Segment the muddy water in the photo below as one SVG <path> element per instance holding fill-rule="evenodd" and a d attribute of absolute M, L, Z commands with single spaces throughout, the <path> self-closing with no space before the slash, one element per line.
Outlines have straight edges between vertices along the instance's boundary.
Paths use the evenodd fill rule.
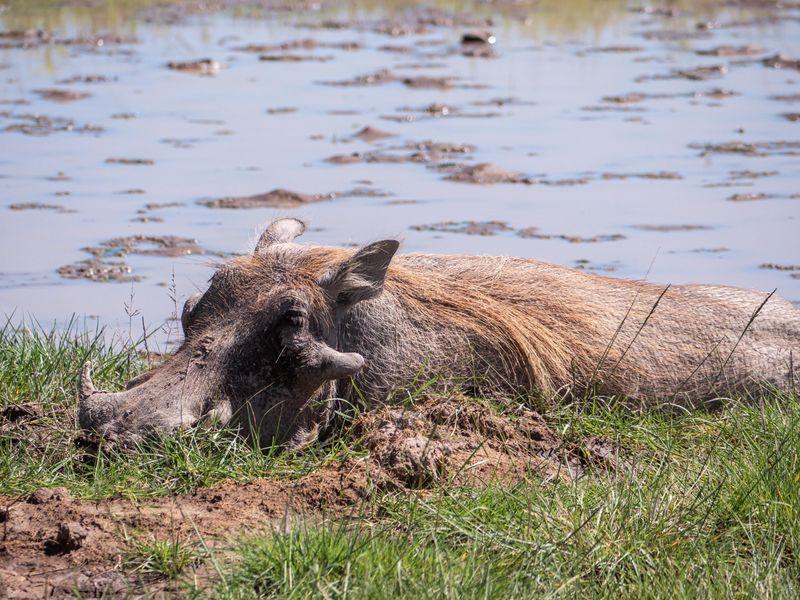
<path fill-rule="evenodd" d="M 162 325 L 185 296 L 204 288 L 214 261 L 249 250 L 260 225 L 281 214 L 309 220 L 308 242 L 343 246 L 398 235 L 407 251 L 523 255 L 618 276 L 671 282 L 706 281 L 780 291 L 786 298 L 800 302 L 800 121 L 800 9 L 691 2 L 638 11 L 636 3 L 563 1 L 472 9 L 467 4 L 441 3 L 434 9 L 350 5 L 346 10 L 317 5 L 273 12 L 268 6 L 193 13 L 191 3 L 151 5 L 129 1 L 86 8 L 80 3 L 12 2 L 0 16 L 0 255 L 0 312 L 60 322 L 73 313 L 123 332 Z"/>

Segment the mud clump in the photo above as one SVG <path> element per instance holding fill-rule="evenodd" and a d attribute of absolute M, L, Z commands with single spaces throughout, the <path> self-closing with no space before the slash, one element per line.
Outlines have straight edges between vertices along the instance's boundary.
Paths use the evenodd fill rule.
<path fill-rule="evenodd" d="M 370 86 L 381 85 L 394 81 L 398 79 L 394 73 L 387 69 L 382 69 L 375 72 L 357 76 L 351 79 L 334 81 L 323 81 L 322 84 L 326 85 L 346 87 Z"/>
<path fill-rule="evenodd" d="M 123 257 L 132 254 L 151 256 L 174 257 L 192 255 L 207 254 L 206 250 L 199 246 L 196 239 L 168 235 L 164 236 L 135 235 L 123 237 L 113 238 L 103 242 L 98 247 L 87 247 L 83 249 L 99 259 L 110 256 L 117 257 Z"/>
<path fill-rule="evenodd" d="M 155 161 L 151 159 L 135 158 L 129 158 L 113 157 L 105 160 L 105 164 L 122 165 L 151 166 L 155 165 Z"/>
<path fill-rule="evenodd" d="M 45 541 L 45 553 L 50 555 L 67 554 L 79 549 L 84 545 L 89 533 L 82 525 L 76 522 L 64 522 L 59 525 L 58 531 L 54 539 Z"/>
<path fill-rule="evenodd" d="M 61 266 L 57 269 L 57 273 L 63 278 L 68 279 L 85 279 L 97 282 L 135 282 L 143 280 L 140 276 L 131 275 L 132 269 L 128 264 L 122 261 L 102 261 L 98 259 L 87 259 L 73 264 Z"/>
<path fill-rule="evenodd" d="M 763 171 L 741 170 L 730 171 L 729 178 L 733 180 L 746 179 L 752 179 L 776 176 L 780 173 L 777 171 Z"/>
<path fill-rule="evenodd" d="M 402 163 L 409 163 L 426 164 L 435 168 L 449 168 L 453 165 L 452 160 L 455 156 L 473 152 L 475 147 L 468 144 L 459 144 L 426 140 L 419 142 L 408 142 L 404 146 L 387 148 L 383 150 L 335 155 L 328 157 L 325 161 L 332 164 L 341 165 L 360 163 L 379 163 L 383 164 Z M 402 153 L 397 153 L 396 150 L 402 150 Z"/>
<path fill-rule="evenodd" d="M 418 76 L 416 77 L 406 77 L 401 80 L 405 86 L 414 89 L 435 89 L 444 90 L 452 88 L 456 79 L 455 77 L 446 77 Z"/>
<path fill-rule="evenodd" d="M 61 117 L 51 117 L 46 115 L 36 114 L 14 114 L 8 116 L 17 122 L 8 125 L 2 130 L 6 132 L 15 132 L 31 136 L 40 137 L 59 132 L 69 132 L 99 134 L 105 130 L 100 126 L 91 124 L 78 125 L 74 120 Z"/>
<path fill-rule="evenodd" d="M 388 406 L 367 413 L 356 420 L 352 432 L 361 438 L 360 444 L 370 452 L 370 459 L 405 487 L 427 487 L 444 478 L 453 477 L 462 483 L 485 483 L 491 480 L 517 479 L 533 472 L 550 477 L 565 478 L 579 474 L 582 470 L 577 452 L 567 453 L 566 464 L 557 457 L 563 444 L 538 413 L 521 406 L 504 407 L 505 414 L 498 414 L 478 400 L 455 397 L 439 399 L 427 398 L 409 407 Z"/>
<path fill-rule="evenodd" d="M 173 236 L 158 236 L 134 235 L 115 238 L 102 242 L 98 246 L 82 248 L 92 257 L 72 264 L 61 266 L 56 270 L 60 276 L 67 279 L 85 279 L 97 282 L 132 282 L 141 281 L 143 277 L 132 274 L 132 268 L 122 259 L 132 254 L 148 256 L 175 257 L 207 254 L 206 250 L 200 246 L 195 239 Z"/>
<path fill-rule="evenodd" d="M 40 210 L 54 211 L 60 213 L 72 213 L 77 212 L 72 209 L 68 209 L 62 205 L 46 203 L 32 202 L 25 202 L 23 203 L 16 203 L 9 205 L 8 209 L 15 211 Z"/>
<path fill-rule="evenodd" d="M 800 271 L 800 265 L 790 265 L 771 263 L 764 263 L 758 266 L 760 267 L 758 268 L 770 270 L 787 271 Z"/>
<path fill-rule="evenodd" d="M 44 505 L 53 502 L 69 502 L 73 499 L 70 493 L 65 487 L 56 487 L 54 488 L 40 488 L 36 490 L 28 496 L 27 501 L 29 504 L 38 505 Z"/>
<path fill-rule="evenodd" d="M 334 57 L 326 55 L 324 56 L 310 55 L 290 54 L 261 54 L 258 59 L 263 62 L 288 62 L 292 63 L 305 62 L 326 62 L 334 59 L 332 58 Z"/>
<path fill-rule="evenodd" d="M 800 155 L 800 141 L 745 142 L 739 141 L 712 144 L 701 144 L 695 143 L 688 145 L 689 148 L 701 150 L 700 156 L 708 156 L 714 154 L 739 154 L 757 157 L 763 156 L 778 155 L 793 156 Z"/>
<path fill-rule="evenodd" d="M 497 54 L 494 47 L 497 40 L 495 35 L 489 31 L 469 31 L 461 35 L 461 46 L 460 51 L 462 55 L 471 58 L 496 58 Z"/>
<path fill-rule="evenodd" d="M 513 231 L 513 229 L 507 222 L 501 221 L 463 221 L 459 222 L 453 221 L 447 221 L 425 225 L 417 225 L 411 226 L 411 230 L 420 231 L 455 233 L 470 235 L 487 236 L 493 236 L 499 233 Z"/>
<path fill-rule="evenodd" d="M 98 74 L 88 74 L 86 75 L 76 75 L 59 80 L 58 83 L 63 85 L 78 84 L 90 84 L 105 83 L 116 80 L 116 78 Z"/>
<path fill-rule="evenodd" d="M 706 225 L 686 224 L 642 224 L 638 225 L 632 225 L 631 228 L 642 231 L 653 232 L 678 232 L 701 231 L 705 231 L 713 229 L 712 227 Z"/>
<path fill-rule="evenodd" d="M 366 126 L 353 135 L 352 138 L 371 143 L 383 139 L 391 137 L 395 137 L 395 134 L 378 129 L 370 126 Z"/>
<path fill-rule="evenodd" d="M 167 68 L 181 72 L 204 76 L 211 76 L 215 75 L 225 67 L 224 63 L 208 58 L 188 61 L 171 61 L 167 63 Z"/>
<path fill-rule="evenodd" d="M 800 59 L 796 59 L 792 58 L 787 55 L 780 53 L 764 59 L 761 62 L 767 67 L 775 69 L 787 69 L 800 70 Z"/>
<path fill-rule="evenodd" d="M 742 202 L 759 201 L 768 199 L 773 197 L 772 195 L 764 193 L 739 193 L 731 195 L 727 199 L 728 201 L 735 202 Z"/>
<path fill-rule="evenodd" d="M 697 50 L 696 54 L 703 56 L 730 57 L 737 56 L 754 56 L 765 53 L 762 47 L 755 45 L 749 44 L 741 46 L 723 45 L 712 48 L 701 50 Z"/>
<path fill-rule="evenodd" d="M 517 235 L 522 238 L 529 239 L 549 240 L 553 239 L 566 241 L 570 243 L 587 243 L 610 242 L 619 241 L 625 239 L 625 236 L 621 234 L 605 234 L 590 236 L 583 236 L 563 234 L 553 234 L 541 233 L 537 227 L 527 227 L 517 231 Z"/>
<path fill-rule="evenodd" d="M 273 115 L 280 114 L 288 114 L 296 112 L 299 110 L 295 107 L 272 107 L 267 109 L 266 110 L 267 114 Z"/>
<path fill-rule="evenodd" d="M 623 180 L 631 178 L 661 180 L 679 180 L 683 179 L 683 176 L 676 172 L 666 171 L 660 171 L 658 172 L 626 173 L 613 173 L 607 172 L 602 174 L 601 178 L 608 180 Z"/>
<path fill-rule="evenodd" d="M 509 171 L 498 166 L 488 163 L 482 163 L 475 165 L 468 165 L 460 167 L 456 171 L 445 177 L 446 180 L 481 185 L 488 185 L 501 183 L 520 184 L 531 184 L 536 183 L 536 180 L 528 176 L 518 172 Z"/>
<path fill-rule="evenodd" d="M 0 410 L 0 418 L 9 422 L 13 422 L 41 417 L 44 414 L 41 405 L 30 403 L 22 403 L 24 404 L 19 404 L 8 406 Z"/>
<path fill-rule="evenodd" d="M 672 70 L 668 75 L 661 75 L 639 78 L 640 81 L 650 79 L 687 79 L 693 81 L 703 81 L 711 79 L 721 78 L 727 74 L 728 70 L 726 65 L 716 65 L 702 66 L 689 69 L 678 69 Z"/>
<path fill-rule="evenodd" d="M 642 52 L 644 48 L 640 46 L 624 45 L 612 45 L 610 46 L 606 46 L 589 48 L 584 52 L 591 53 L 618 53 L 622 54 Z"/>
<path fill-rule="evenodd" d="M 75 101 L 90 97 L 92 95 L 87 92 L 80 92 L 72 90 L 56 88 L 35 89 L 34 92 L 43 99 L 56 102 L 63 103 Z"/>
<path fill-rule="evenodd" d="M 226 197 L 199 201 L 200 204 L 209 208 L 238 209 L 267 208 L 294 208 L 312 203 L 334 199 L 335 194 L 306 194 L 281 188 L 277 188 L 265 193 L 248 196 L 236 197 Z"/>
<path fill-rule="evenodd" d="M 404 106 L 397 109 L 400 114 L 388 115 L 382 115 L 382 119 L 398 122 L 414 122 L 420 120 L 434 118 L 489 118 L 502 116 L 500 112 L 475 112 L 463 110 L 456 106 L 439 102 L 420 107 L 416 107 Z M 503 99 L 495 99 L 494 101 L 486 101 L 483 103 L 476 102 L 475 105 L 484 105 L 503 106 L 498 101 L 502 102 Z"/>
<path fill-rule="evenodd" d="M 791 122 L 800 122 L 800 112 L 793 112 L 789 113 L 782 113 L 782 117 Z"/>

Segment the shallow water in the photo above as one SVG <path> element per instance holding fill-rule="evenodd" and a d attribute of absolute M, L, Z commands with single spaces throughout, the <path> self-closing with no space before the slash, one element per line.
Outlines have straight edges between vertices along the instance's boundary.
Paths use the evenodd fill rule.
<path fill-rule="evenodd" d="M 390 10 L 363 3 L 343 9 L 245 10 L 188 14 L 181 7 L 154 11 L 144 2 L 113 2 L 100 9 L 14 1 L 0 17 L 3 31 L 44 28 L 56 39 L 103 36 L 104 44 L 33 43 L 0 51 L 0 313 L 32 316 L 45 323 L 78 314 L 131 336 L 164 322 L 187 295 L 203 289 L 216 259 L 249 250 L 259 226 L 282 214 L 302 217 L 311 224 L 305 242 L 343 246 L 399 235 L 406 251 L 520 255 L 617 276 L 668 282 L 712 282 L 772 290 L 800 302 L 800 185 L 800 123 L 782 115 L 800 112 L 800 69 L 767 67 L 762 60 L 778 53 L 800 58 L 800 8 L 756 9 L 687 2 L 668 15 L 636 11 L 636 4 L 561 1 L 474 10 L 460 3 L 437 3 L 446 12 L 494 22 L 485 28 L 464 22 L 428 26 L 426 32 L 392 36 L 375 30 L 388 19 L 407 28 L 432 13 L 393 4 Z M 105 248 L 103 261 L 125 260 L 135 281 L 101 282 L 61 277 L 58 268 L 91 258 L 82 248 L 133 235 L 195 238 L 209 255 L 161 256 Z M 203 200 L 260 194 L 277 188 L 336 197 L 296 208 L 221 209 L 200 205 Z M 524 183 L 475 184 L 449 180 L 453 163 L 489 163 L 524 175 Z M 426 158 L 426 162 L 386 162 L 386 155 L 410 156 L 406 144 L 425 140 L 474 145 L 471 152 Z M 325 59 L 299 62 L 265 61 L 240 46 L 314 38 L 320 46 L 267 52 Z M 461 34 L 487 28 L 496 36 L 495 59 L 462 56 Z M 204 76 L 167 68 L 167 63 L 208 57 L 224 65 L 214 76 Z M 72 131 L 30 131 L 28 114 L 73 120 Z M 389 68 L 399 80 L 368 86 L 331 85 Z M 722 76 L 706 80 L 661 77 L 711 64 L 725 66 Z M 455 77 L 449 89 L 420 89 L 403 84 L 402 77 Z M 728 142 L 767 143 L 743 153 L 704 153 L 701 146 Z M 722 46 L 759 46 L 745 56 L 703 56 L 695 52 Z M 376 161 L 332 165 L 327 157 L 369 152 Z M 395 135 L 372 142 L 351 138 L 366 125 Z M 54 88 L 91 95 L 65 102 L 35 91 Z M 449 105 L 445 117 L 412 111 L 435 103 Z M 644 95 L 627 104 L 605 99 L 635 92 Z M 336 30 L 304 27 L 334 19 L 342 23 Z M 102 82 L 58 82 L 88 75 L 105 77 Z M 153 164 L 117 164 L 106 160 L 145 159 Z M 12 209 L 29 202 L 62 208 Z M 469 222 L 500 221 L 492 227 L 463 227 Z M 114 43 L 108 35 L 135 38 L 136 43 Z M 179 205 L 138 212 L 151 203 Z M 669 178 L 613 176 L 667 173 Z M 669 39 L 676 32 L 703 39 Z M 341 49 L 340 42 L 357 42 L 358 49 Z M 515 101 L 492 104 L 488 100 L 511 97 Z M 89 124 L 103 130 L 75 131 Z M 622 46 L 629 51 L 597 51 Z M 131 220 L 158 217 L 162 222 Z"/>

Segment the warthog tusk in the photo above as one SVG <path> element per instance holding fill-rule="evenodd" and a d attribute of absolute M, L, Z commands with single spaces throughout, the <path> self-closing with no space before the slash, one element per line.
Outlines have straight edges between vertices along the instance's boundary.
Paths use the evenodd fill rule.
<path fill-rule="evenodd" d="M 81 400 L 84 400 L 97 392 L 92 381 L 91 376 L 92 365 L 91 361 L 86 361 L 83 365 L 80 377 L 79 391 Z"/>

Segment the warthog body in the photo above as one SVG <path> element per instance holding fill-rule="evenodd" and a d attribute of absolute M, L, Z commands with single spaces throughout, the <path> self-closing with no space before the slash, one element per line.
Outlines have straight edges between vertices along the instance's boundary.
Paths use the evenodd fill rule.
<path fill-rule="evenodd" d="M 638 404 L 698 404 L 729 394 L 756 396 L 766 389 L 793 390 L 800 353 L 800 311 L 783 299 L 760 292 L 715 285 L 663 285 L 602 277 L 533 260 L 514 258 L 412 254 L 394 257 L 397 241 L 381 241 L 356 251 L 296 244 L 293 239 L 305 229 L 301 222 L 285 218 L 269 225 L 252 255 L 234 259 L 217 270 L 206 293 L 188 300 L 182 317 L 186 341 L 165 363 L 130 382 L 128 391 L 112 394 L 94 390 L 87 365 L 81 379 L 79 418 L 83 427 L 129 441 L 147 432 L 171 430 L 211 416 L 245 425 L 265 443 L 312 433 L 340 406 L 350 403 L 380 403 L 415 380 L 419 384 L 435 378 L 435 387 L 484 394 L 536 393 L 545 396 L 591 393 L 618 396 Z"/>

